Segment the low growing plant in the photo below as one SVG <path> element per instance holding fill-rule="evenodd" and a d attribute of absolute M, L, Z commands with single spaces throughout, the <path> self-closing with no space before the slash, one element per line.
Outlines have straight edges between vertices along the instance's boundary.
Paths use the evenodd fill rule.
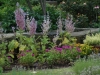
<path fill-rule="evenodd" d="M 89 66 L 89 67 L 84 69 L 84 70 L 81 71 L 79 75 L 99 75 L 100 73 L 100 66 L 98 65 L 94 66 Z"/>
<path fill-rule="evenodd" d="M 78 61 L 74 62 L 73 70 L 75 71 L 77 75 L 88 75 L 86 74 L 91 75 L 92 75 L 93 72 L 93 75 L 98 74 L 98 71 L 100 71 L 100 68 L 96 66 L 99 66 L 100 64 L 100 57 L 98 55 L 94 54 L 92 55 L 90 55 L 87 60 L 86 58 L 85 58 L 77 60 Z M 91 74 L 88 74 L 89 73 Z"/>
<path fill-rule="evenodd" d="M 18 57 L 19 63 L 23 65 L 24 66 L 30 66 L 34 64 L 35 61 L 36 63 L 36 57 L 35 57 L 33 52 L 31 50 L 27 50 L 25 51 L 21 51 L 23 52 L 19 53 Z"/>
<path fill-rule="evenodd" d="M 66 46 L 52 48 L 50 50 L 46 50 L 45 55 L 45 60 L 47 64 L 52 65 L 62 65 L 67 64 L 74 61 L 76 59 L 80 56 L 80 52 L 81 52 L 79 48 L 78 47 L 74 47 L 69 45 L 64 45 Z"/>
<path fill-rule="evenodd" d="M 6 42 L 2 42 L 0 45 L 0 67 L 4 68 L 6 66 L 10 66 L 8 65 L 12 62 L 10 62 L 8 57 L 14 58 L 13 57 L 13 55 L 9 53 L 7 53 L 7 43 Z"/>
<path fill-rule="evenodd" d="M 81 52 L 81 55 L 82 57 L 90 55 L 93 51 L 93 50 L 92 46 L 86 44 L 82 44 L 78 43 L 80 44 L 75 44 L 75 46 L 80 48 Z"/>

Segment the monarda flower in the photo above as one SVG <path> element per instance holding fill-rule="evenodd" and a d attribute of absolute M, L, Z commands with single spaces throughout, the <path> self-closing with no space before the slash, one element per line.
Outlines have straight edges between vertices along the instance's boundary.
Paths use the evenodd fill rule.
<path fill-rule="evenodd" d="M 25 26 L 25 15 L 24 11 L 20 8 L 18 2 L 17 4 L 17 8 L 14 13 L 15 13 L 15 17 L 16 23 L 20 30 L 24 30 Z"/>
<path fill-rule="evenodd" d="M 61 47 L 64 49 L 72 49 L 72 46 L 68 45 L 65 45 Z"/>
<path fill-rule="evenodd" d="M 30 23 L 30 25 L 29 32 L 31 36 L 34 34 L 35 34 L 37 26 L 37 23 L 34 18 L 33 18 Z"/>
<path fill-rule="evenodd" d="M 61 48 L 59 47 L 56 47 L 56 50 L 60 52 L 64 49 Z"/>
<path fill-rule="evenodd" d="M 46 49 L 45 52 L 49 52 L 49 49 Z"/>
<path fill-rule="evenodd" d="M 34 56 L 34 54 L 31 55 Z"/>

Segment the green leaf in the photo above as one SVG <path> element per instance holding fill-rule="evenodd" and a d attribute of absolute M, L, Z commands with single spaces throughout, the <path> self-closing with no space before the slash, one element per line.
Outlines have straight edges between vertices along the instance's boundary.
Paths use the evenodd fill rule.
<path fill-rule="evenodd" d="M 12 56 L 10 57 L 14 58 L 14 55 L 13 54 L 9 54 L 6 56 Z"/>
<path fill-rule="evenodd" d="M 5 54 L 7 52 L 4 50 L 2 50 L 2 54 Z"/>

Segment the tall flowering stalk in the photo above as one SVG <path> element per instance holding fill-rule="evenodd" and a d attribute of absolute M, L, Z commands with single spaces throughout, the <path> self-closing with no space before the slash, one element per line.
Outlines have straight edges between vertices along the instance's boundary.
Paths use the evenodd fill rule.
<path fill-rule="evenodd" d="M 61 33 L 62 31 L 62 26 L 63 28 L 62 23 L 61 15 L 60 15 L 57 22 L 58 28 L 58 32 Z"/>
<path fill-rule="evenodd" d="M 31 36 L 34 34 L 35 34 L 37 26 L 37 20 L 36 22 L 34 18 L 33 18 L 30 23 L 29 32 Z"/>
<path fill-rule="evenodd" d="M 65 30 L 71 33 L 72 32 L 73 32 L 75 28 L 74 25 L 76 23 L 73 23 L 73 16 L 68 14 L 68 18 L 66 19 L 65 20 Z"/>
<path fill-rule="evenodd" d="M 30 27 L 30 20 L 28 12 L 27 11 L 26 18 L 26 30 L 29 31 Z"/>
<path fill-rule="evenodd" d="M 57 40 L 59 39 L 58 31 L 57 29 L 57 34 L 55 35 L 53 39 L 53 43 L 56 45 Z"/>
<path fill-rule="evenodd" d="M 46 35 L 49 30 L 51 26 L 50 25 L 50 19 L 48 11 L 47 13 L 47 17 L 44 16 L 44 21 L 42 25 L 42 30 L 44 35 Z"/>
<path fill-rule="evenodd" d="M 17 25 L 18 26 L 20 30 L 24 30 L 25 26 L 25 14 L 23 10 L 19 7 L 19 3 L 16 4 L 17 8 L 14 13 L 15 13 L 15 18 Z"/>

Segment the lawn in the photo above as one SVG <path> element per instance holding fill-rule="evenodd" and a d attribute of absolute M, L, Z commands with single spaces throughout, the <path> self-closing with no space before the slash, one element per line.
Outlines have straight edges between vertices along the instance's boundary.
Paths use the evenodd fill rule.
<path fill-rule="evenodd" d="M 22 70 L 18 71 L 13 71 L 8 73 L 4 73 L 0 74 L 1 75 L 75 75 L 71 67 L 67 67 L 69 68 L 65 68 L 55 69 L 45 69 L 34 71 L 20 71 Z"/>

